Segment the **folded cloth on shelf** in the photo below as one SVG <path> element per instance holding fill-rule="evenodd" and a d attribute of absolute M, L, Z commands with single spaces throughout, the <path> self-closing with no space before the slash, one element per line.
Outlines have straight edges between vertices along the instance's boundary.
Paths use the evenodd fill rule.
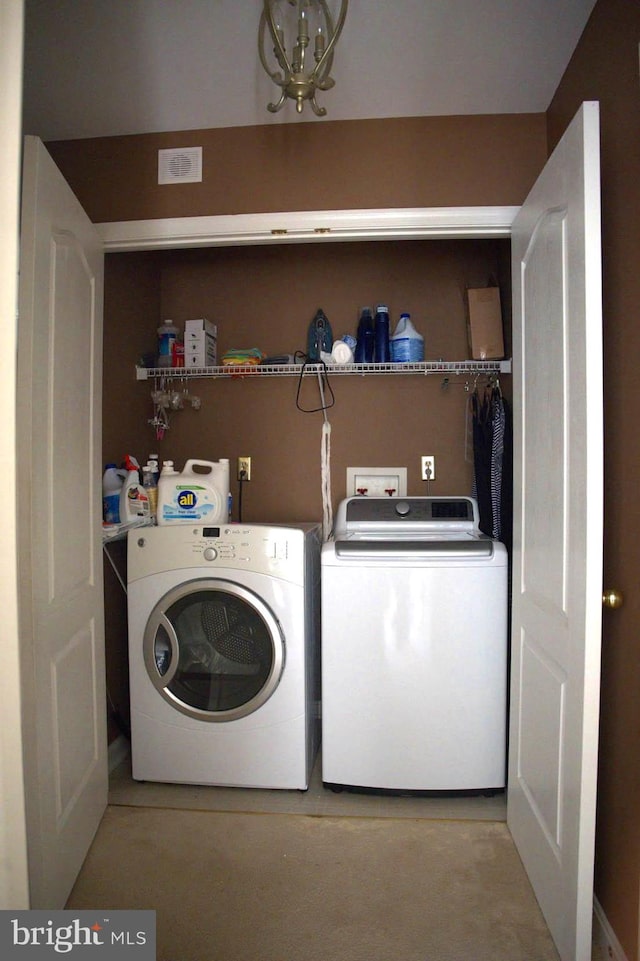
<path fill-rule="evenodd" d="M 265 355 L 257 348 L 239 349 L 231 348 L 223 354 L 222 361 L 222 365 L 258 365 Z"/>

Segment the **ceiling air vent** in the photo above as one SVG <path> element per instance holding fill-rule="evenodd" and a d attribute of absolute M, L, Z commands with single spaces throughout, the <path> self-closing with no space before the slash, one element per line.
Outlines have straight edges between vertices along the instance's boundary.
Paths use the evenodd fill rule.
<path fill-rule="evenodd" d="M 158 151 L 158 184 L 185 183 L 191 183 L 202 182 L 202 147 L 187 147 L 183 148 L 162 149 Z"/>

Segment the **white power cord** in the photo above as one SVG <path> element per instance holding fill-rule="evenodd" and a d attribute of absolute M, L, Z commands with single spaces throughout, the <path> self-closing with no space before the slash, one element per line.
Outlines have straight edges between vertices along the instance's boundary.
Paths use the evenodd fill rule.
<path fill-rule="evenodd" d="M 322 427 L 321 448 L 321 477 L 323 509 L 323 541 L 329 540 L 333 525 L 333 517 L 331 497 L 330 458 L 330 448 L 331 426 L 326 417 Z"/>
<path fill-rule="evenodd" d="M 333 527 L 333 518 L 330 467 L 330 451 L 331 425 L 327 417 L 321 372 L 318 372 L 318 380 L 324 421 L 322 426 L 321 443 L 321 482 L 323 513 L 323 541 L 328 541 Z"/>

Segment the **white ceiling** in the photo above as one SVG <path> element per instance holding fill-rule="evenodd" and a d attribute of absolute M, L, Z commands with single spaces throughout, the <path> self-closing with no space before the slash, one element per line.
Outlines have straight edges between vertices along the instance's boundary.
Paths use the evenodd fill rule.
<path fill-rule="evenodd" d="M 291 101 L 276 116 L 267 111 L 266 103 L 278 99 L 278 91 L 261 68 L 257 53 L 257 36 L 262 0 L 25 0 L 25 132 L 49 140 L 221 127 L 300 122 L 322 123 L 307 105 L 300 119 Z M 335 89 L 317 97 L 332 120 L 417 116 L 536 112 L 546 111 L 596 0 L 352 0 L 334 61 Z M 375 144 L 363 144 L 363 149 L 375 149 Z"/>

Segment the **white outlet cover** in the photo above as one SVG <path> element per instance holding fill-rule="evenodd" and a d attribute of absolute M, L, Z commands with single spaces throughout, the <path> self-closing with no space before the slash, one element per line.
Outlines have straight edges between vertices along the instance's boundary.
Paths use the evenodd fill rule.
<path fill-rule="evenodd" d="M 346 467 L 346 497 L 358 495 L 369 496 L 394 496 L 405 497 L 407 493 L 407 467 Z"/>

